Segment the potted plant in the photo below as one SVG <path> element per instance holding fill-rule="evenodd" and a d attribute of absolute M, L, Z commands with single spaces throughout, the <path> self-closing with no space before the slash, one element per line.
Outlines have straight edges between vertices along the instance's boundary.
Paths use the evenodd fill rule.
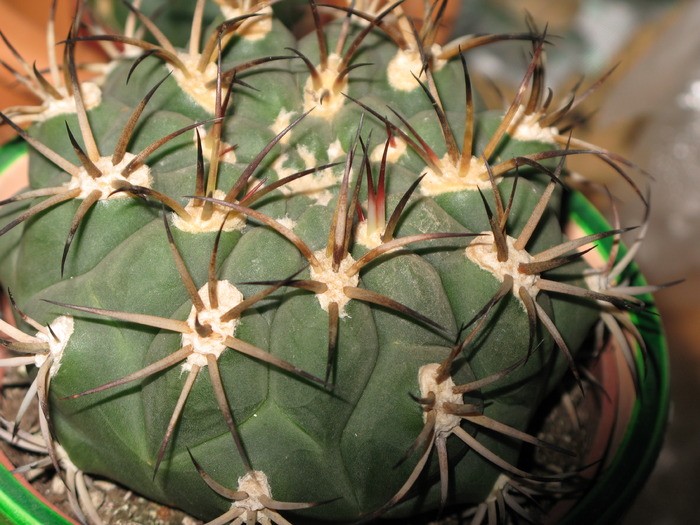
<path fill-rule="evenodd" d="M 186 16 L 189 41 L 183 50 L 171 42 L 184 34 L 179 6 L 160 18 L 149 18 L 149 3 L 129 7 L 122 31 L 81 33 L 77 20 L 64 43 L 64 68 L 53 68 L 54 88 L 41 72 L 28 68 L 26 80 L 46 95 L 40 111 L 13 108 L 0 116 L 29 146 L 29 189 L 2 202 L 0 280 L 11 293 L 16 326 L 1 324 L 12 357 L 2 363 L 36 367 L 28 398 L 38 400 L 41 434 L 53 466 L 74 486 L 76 507 L 83 499 L 78 484 L 83 472 L 109 477 L 141 493 L 213 523 L 292 520 L 336 522 L 433 515 L 447 506 L 471 507 L 476 515 L 579 522 L 593 510 L 597 519 L 617 519 L 651 467 L 660 443 L 667 412 L 667 374 L 664 342 L 649 310 L 648 288 L 618 243 L 624 228 L 611 229 L 579 194 L 567 188 L 564 160 L 571 155 L 595 155 L 624 178 L 632 163 L 607 151 L 585 145 L 562 131 L 578 96 L 556 108 L 543 90 L 546 34 L 535 27 L 518 35 L 469 36 L 443 46 L 434 42 L 444 4 L 428 7 L 418 28 L 398 4 L 357 3 L 327 11 L 310 2 L 314 32 L 297 40 L 268 3 L 197 2 Z M 567 379 L 583 393 L 589 380 L 581 359 L 592 347 L 598 356 L 603 396 L 588 388 L 587 399 L 613 407 L 610 425 L 601 425 L 593 449 L 572 451 L 532 433 L 544 400 Z M 507 45 L 506 39 L 524 41 L 532 53 L 518 93 L 503 111 L 484 111 L 470 81 L 467 50 L 482 45 Z M 89 41 L 106 45 L 114 60 L 88 83 L 79 81 L 73 50 Z M 574 469 L 558 473 L 521 461 L 529 447 L 585 456 Z M 606 483 L 616 483 L 631 462 L 639 469 L 622 498 L 612 503 Z M 583 257 L 594 242 L 603 262 L 592 268 Z M 532 494 L 550 504 L 544 512 L 527 504 Z M 98 520 L 89 506 L 77 510 L 83 521 Z M 570 492 L 583 498 L 572 506 L 559 501 Z M 609 332 L 617 336 L 618 351 L 608 348 Z M 17 126 L 21 120 L 34 121 L 27 132 Z M 584 233 L 566 237 L 572 224 Z"/>

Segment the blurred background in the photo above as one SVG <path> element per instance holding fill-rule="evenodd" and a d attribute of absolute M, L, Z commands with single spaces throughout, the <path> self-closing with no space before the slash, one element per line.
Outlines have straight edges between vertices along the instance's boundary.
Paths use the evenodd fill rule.
<path fill-rule="evenodd" d="M 653 175 L 653 179 L 635 173 L 640 188 L 652 187 L 651 227 L 637 261 L 650 282 L 658 284 L 684 278 L 685 282 L 656 294 L 670 345 L 672 385 L 672 415 L 666 442 L 653 474 L 623 524 L 681 525 L 697 522 L 696 498 L 700 488 L 700 413 L 695 403 L 700 397 L 700 169 L 700 0 L 449 0 L 445 20 L 444 37 L 474 32 L 520 32 L 526 30 L 526 12 L 531 15 L 541 29 L 546 25 L 554 45 L 547 49 L 548 84 L 559 101 L 584 74 L 584 89 L 616 64 L 616 70 L 588 100 L 585 111 L 591 111 L 592 118 L 576 130 L 576 136 L 629 158 Z M 0 30 L 27 59 L 36 57 L 38 68 L 46 65 L 45 30 L 50 0 L 0 0 Z M 506 90 L 517 87 L 527 58 L 522 47 L 500 44 L 488 49 L 469 52 L 470 72 L 490 79 Z M 644 213 L 627 185 L 598 162 L 576 162 L 571 169 L 610 187 L 625 225 L 638 224 Z M 6 68 L 0 67 L 0 108 L 34 101 Z M 74 5 L 72 0 L 58 0 L 58 35 L 65 34 Z M 80 45 L 78 62 L 94 60 L 98 52 Z M 0 61 L 16 64 L 9 48 L 0 41 Z M 609 207 L 607 197 L 595 192 L 590 195 L 601 207 Z M 5 125 L 0 128 L 0 144 L 13 136 Z M 408 8 L 422 9 L 423 0 L 407 0 Z"/>

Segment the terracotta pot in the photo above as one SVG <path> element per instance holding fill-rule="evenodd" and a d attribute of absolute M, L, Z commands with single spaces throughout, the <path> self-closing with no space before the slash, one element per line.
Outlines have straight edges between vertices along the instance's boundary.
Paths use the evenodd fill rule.
<path fill-rule="evenodd" d="M 651 472 L 661 447 L 669 412 L 669 369 L 667 349 L 659 318 L 653 312 L 643 317 L 630 312 L 631 319 L 644 337 L 649 353 L 647 362 L 639 357 L 637 364 L 640 371 L 641 395 L 637 397 L 630 373 L 619 348 L 611 344 L 601 354 L 592 372 L 608 395 L 590 396 L 585 402 L 593 404 L 599 412 L 585 464 L 595 464 L 585 474 L 593 480 L 587 492 L 578 500 L 564 502 L 553 509 L 550 516 L 550 523 L 574 525 L 584 523 L 609 524 L 617 523 L 631 504 Z M 0 523 L 35 525 L 77 523 L 55 511 L 21 478 L 10 473 L 12 466 L 6 458 L 0 457 Z M 27 162 L 26 149 L 22 143 L 14 142 L 0 148 L 0 199 L 13 194 L 27 184 Z M 595 208 L 581 194 L 573 194 L 570 205 L 570 219 L 581 235 L 611 229 Z M 609 238 L 598 242 L 597 253 L 601 260 L 607 259 L 613 240 Z M 634 265 L 630 270 L 633 285 L 642 286 L 646 283 Z M 641 298 L 653 305 L 653 299 L 649 296 Z"/>

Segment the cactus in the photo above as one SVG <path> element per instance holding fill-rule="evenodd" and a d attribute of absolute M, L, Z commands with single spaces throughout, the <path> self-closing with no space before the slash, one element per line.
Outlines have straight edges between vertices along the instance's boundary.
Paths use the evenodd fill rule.
<path fill-rule="evenodd" d="M 634 291 L 612 292 L 623 267 L 592 286 L 582 252 L 597 240 L 622 234 L 623 227 L 569 241 L 563 230 L 570 194 L 564 160 L 571 155 L 595 155 L 628 180 L 629 161 L 568 136 L 566 118 L 584 96 L 573 96 L 556 108 L 545 96 L 543 57 L 549 41 L 533 24 L 522 34 L 469 36 L 442 46 L 434 41 L 445 1 L 429 4 L 419 25 L 404 13 L 401 2 L 354 2 L 351 7 L 330 8 L 308 3 L 314 31 L 299 38 L 283 23 L 285 2 L 198 2 L 150 19 L 151 3 L 96 2 L 96 11 L 123 28 L 110 33 L 93 23 L 75 24 L 62 43 L 64 68 L 52 67 L 56 87 L 36 68 L 15 73 L 26 83 L 39 86 L 46 99 L 36 110 L 9 107 L 0 117 L 30 145 L 30 189 L 1 203 L 0 281 L 12 295 L 18 328 L 0 320 L 7 348 L 20 354 L 2 361 L 3 366 L 37 366 L 27 400 L 39 401 L 43 441 L 59 472 L 65 457 L 80 471 L 112 479 L 144 495 L 214 523 L 344 522 L 387 516 L 402 518 L 454 505 L 479 507 L 500 491 L 525 506 L 513 487 L 529 482 L 548 495 L 574 476 L 532 474 L 518 460 L 527 448 L 540 447 L 571 453 L 528 433 L 541 401 L 567 378 L 584 383 L 576 358 L 592 344 L 589 335 L 601 317 L 620 334 L 629 328 L 620 311 L 645 307 Z M 532 53 L 518 91 L 506 110 L 488 110 L 470 85 L 469 49 L 483 45 L 526 45 Z M 73 50 L 90 42 L 103 46 L 111 59 L 89 83 L 79 81 Z"/>

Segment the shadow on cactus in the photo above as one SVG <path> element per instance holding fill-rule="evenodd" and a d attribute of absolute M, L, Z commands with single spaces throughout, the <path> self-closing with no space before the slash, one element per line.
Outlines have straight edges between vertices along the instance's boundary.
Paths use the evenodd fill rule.
<path fill-rule="evenodd" d="M 537 437 L 531 423 L 545 398 L 572 378 L 582 392 L 590 379 L 579 359 L 611 334 L 622 339 L 631 369 L 644 341 L 625 313 L 647 308 L 639 296 L 659 287 L 626 287 L 621 278 L 644 235 L 619 262 L 616 250 L 603 270 L 590 268 L 585 257 L 592 245 L 630 230 L 621 226 L 572 239 L 566 237 L 568 189 L 565 159 L 571 155 L 594 155 L 631 183 L 632 162 L 576 139 L 557 126 L 583 98 L 573 97 L 555 110 L 544 94 L 544 56 L 550 43 L 532 22 L 523 34 L 468 36 L 441 47 L 435 40 L 447 2 L 427 3 L 422 21 L 408 15 L 400 2 L 356 2 L 341 8 L 308 2 L 312 33 L 298 38 L 278 15 L 286 2 L 208 2 L 197 0 L 178 24 L 145 0 L 114 8 L 107 21 L 126 20 L 110 33 L 91 18 L 84 24 L 92 34 L 79 33 L 81 10 L 63 46 L 63 72 L 72 112 L 35 118 L 16 108 L 0 114 L 30 147 L 30 188 L 0 203 L 0 281 L 12 294 L 16 326 L 0 319 L 3 344 L 13 355 L 0 360 L 0 366 L 37 369 L 19 411 L 0 427 L 1 436 L 42 453 L 67 484 L 79 520 L 100 524 L 99 510 L 86 500 L 85 475 L 103 477 L 211 523 L 334 523 L 435 516 L 449 508 L 469 509 L 475 523 L 510 517 L 538 522 L 552 502 L 580 494 L 586 456 L 569 472 L 544 472 L 523 460 L 529 448 L 545 448 L 565 457 L 582 453 Z M 488 110 L 471 87 L 468 50 L 483 45 L 525 45 L 533 53 L 516 95 L 505 110 Z M 113 61 L 93 81 L 100 84 L 101 98 L 92 108 L 73 55 L 76 46 L 102 44 Z M 39 402 L 40 434 L 28 433 L 25 414 L 32 402 Z M 29 75 L 53 96 L 39 70 Z M 187 49 L 176 47 L 186 34 Z M 18 124 L 35 121 L 25 132 Z"/>

